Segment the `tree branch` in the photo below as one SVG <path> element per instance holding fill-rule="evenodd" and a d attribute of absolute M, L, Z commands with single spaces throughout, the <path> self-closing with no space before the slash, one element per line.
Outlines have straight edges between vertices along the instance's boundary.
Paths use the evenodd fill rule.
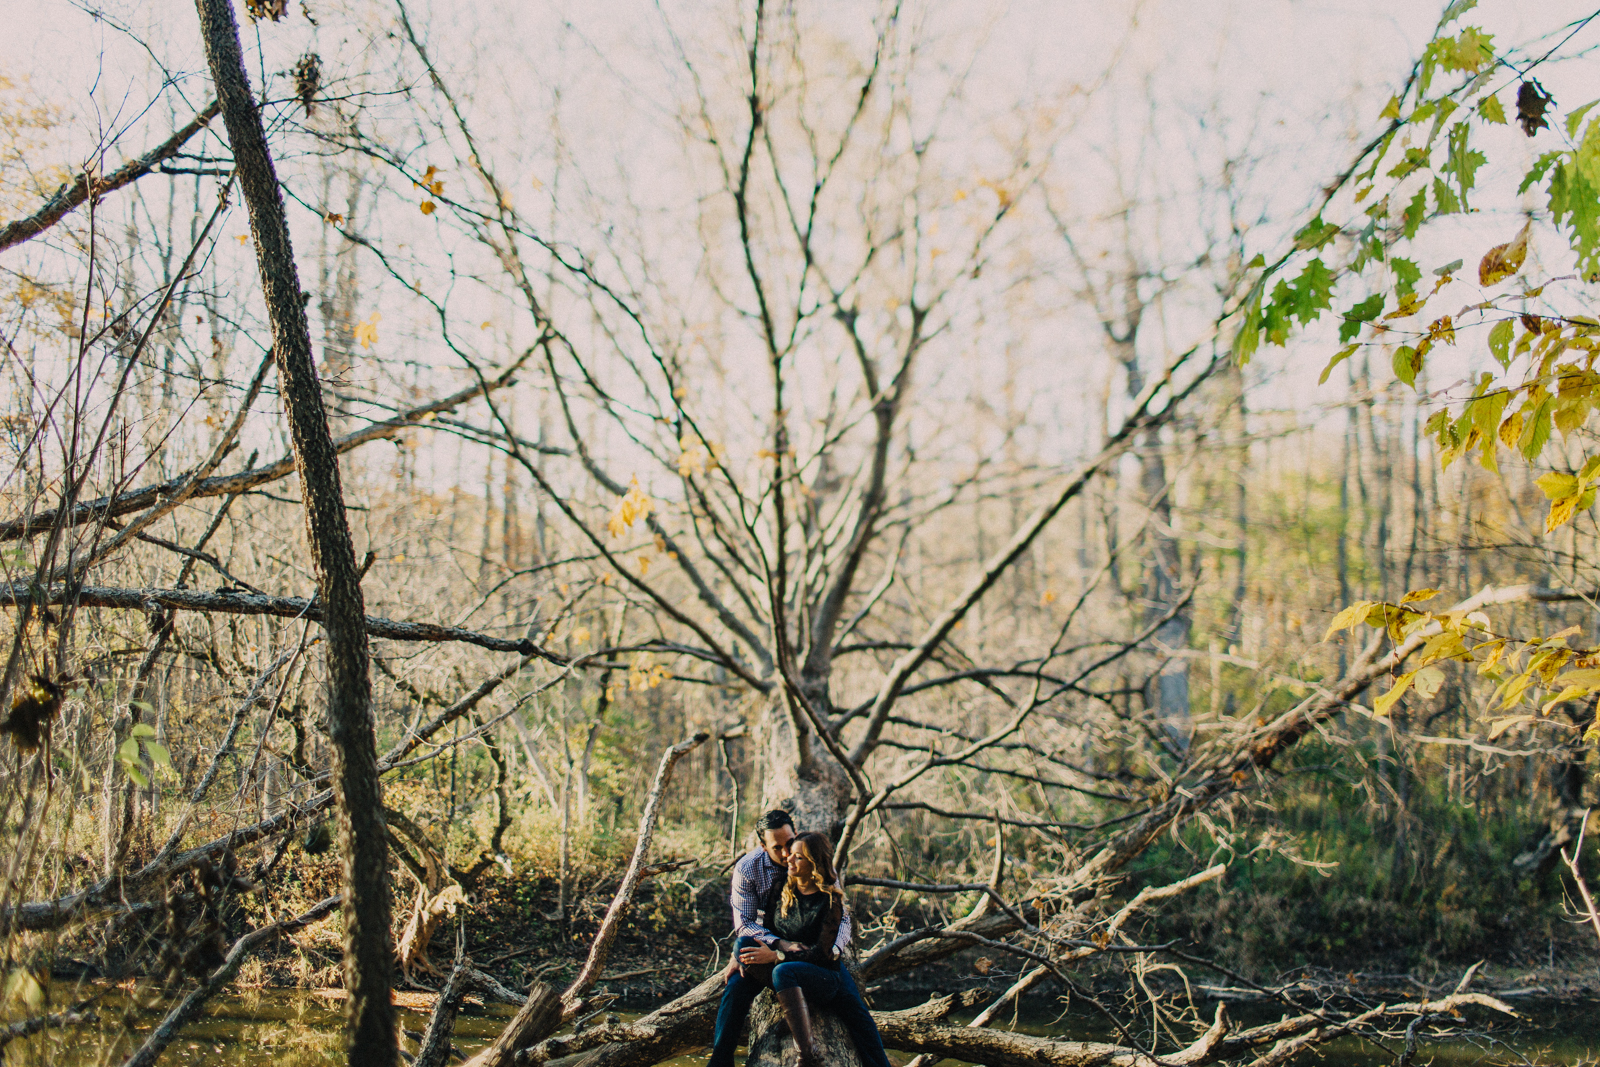
<path fill-rule="evenodd" d="M 127 162 L 103 178 L 94 179 L 88 170 L 83 171 L 69 184 L 63 184 L 33 215 L 0 225 L 0 252 L 31 239 L 52 226 L 91 197 L 98 198 L 132 183 L 175 155 L 187 141 L 202 129 L 220 112 L 220 102 L 214 101 L 164 142 L 144 155 Z"/>

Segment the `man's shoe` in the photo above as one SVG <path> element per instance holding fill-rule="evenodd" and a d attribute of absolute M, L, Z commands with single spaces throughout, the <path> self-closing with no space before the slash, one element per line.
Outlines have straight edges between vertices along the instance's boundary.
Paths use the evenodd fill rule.
<path fill-rule="evenodd" d="M 821 1067 L 822 1061 L 813 1031 L 811 1018 L 803 991 L 798 988 L 785 988 L 775 992 L 795 1043 L 798 1055 L 796 1067 Z"/>

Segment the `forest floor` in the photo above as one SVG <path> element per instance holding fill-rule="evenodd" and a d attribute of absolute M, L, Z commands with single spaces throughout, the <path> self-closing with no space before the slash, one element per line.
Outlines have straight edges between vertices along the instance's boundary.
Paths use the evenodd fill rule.
<path fill-rule="evenodd" d="M 1600 956 L 1589 928 L 1564 922 L 1528 924 L 1519 936 L 1499 936 L 1466 959 L 1440 959 L 1399 945 L 1379 956 L 1352 952 L 1339 959 L 1286 959 L 1246 968 L 1249 980 L 1266 985 L 1291 985 L 1357 998 L 1449 992 L 1472 963 L 1484 959 L 1473 989 L 1502 995 L 1565 999 L 1600 996 Z M 643 882 L 622 927 L 596 990 L 616 994 L 623 1004 L 647 1005 L 684 992 L 727 963 L 729 920 L 727 873 L 705 869 L 694 881 L 677 874 Z M 478 966 L 519 991 L 535 979 L 563 985 L 580 969 L 616 886 L 616 872 L 578 879 L 565 928 L 554 918 L 559 888 L 553 877 L 510 877 L 495 868 L 479 883 L 466 910 L 466 952 Z M 969 950 L 937 965 L 892 978 L 869 989 L 887 1004 L 897 1005 L 932 993 L 974 988 L 1003 989 L 1017 975 L 1017 962 Z M 331 923 L 282 943 L 243 976 L 246 983 L 261 986 L 337 987 L 340 983 L 338 934 Z M 334 891 L 337 875 L 333 862 L 300 863 L 291 881 L 250 901 L 249 912 L 270 906 L 275 915 Z M 858 924 L 870 945 L 889 931 L 918 927 L 933 918 L 920 907 L 878 911 L 864 894 L 856 903 Z M 1232 976 L 1189 965 L 1188 978 L 1196 992 L 1210 999 L 1251 1000 L 1261 994 Z M 446 922 L 436 933 L 429 955 L 440 970 L 447 972 L 454 949 L 454 922 Z M 1104 966 L 1081 974 L 1086 984 L 1100 989 L 1127 988 L 1127 976 Z M 1232 945 L 1186 945 L 1188 951 L 1229 965 Z M 396 986 L 422 992 L 439 985 L 440 977 L 421 970 Z M 406 916 L 397 896 L 396 929 Z"/>

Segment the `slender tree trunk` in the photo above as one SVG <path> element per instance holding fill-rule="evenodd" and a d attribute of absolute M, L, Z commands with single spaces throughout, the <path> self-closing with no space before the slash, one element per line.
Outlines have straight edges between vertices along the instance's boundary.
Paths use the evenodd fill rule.
<path fill-rule="evenodd" d="M 1339 479 L 1338 508 L 1338 534 L 1336 544 L 1336 571 L 1338 586 L 1338 604 L 1341 609 L 1351 601 L 1349 575 L 1348 543 L 1350 522 L 1349 486 L 1351 470 L 1351 455 L 1352 439 L 1355 433 L 1355 421 L 1353 408 L 1349 411 L 1347 427 L 1343 438 Z M 1347 641 L 1341 640 L 1338 653 L 1338 669 L 1341 676 L 1347 668 Z"/>
<path fill-rule="evenodd" d="M 1388 433 L 1381 441 L 1377 429 L 1376 398 L 1369 369 L 1364 364 L 1361 378 L 1364 394 L 1362 420 L 1366 438 L 1367 452 L 1371 459 L 1372 525 L 1369 548 L 1376 566 L 1376 591 L 1380 597 L 1389 598 L 1404 592 L 1389 590 L 1388 546 L 1392 505 L 1392 459 L 1388 444 L 1392 438 Z"/>
<path fill-rule="evenodd" d="M 1181 551 L 1172 529 L 1172 492 L 1165 466 L 1165 450 L 1160 427 L 1151 427 L 1142 437 L 1142 446 L 1134 451 L 1139 469 L 1139 489 L 1142 505 L 1151 511 L 1153 528 L 1144 535 L 1150 549 L 1145 565 L 1146 575 L 1144 590 L 1146 620 L 1153 620 L 1165 614 L 1178 597 L 1182 567 Z M 1191 733 L 1188 660 L 1177 657 L 1164 665 L 1154 682 L 1154 692 L 1147 697 L 1175 745 L 1187 750 Z M 1189 611 L 1180 611 L 1160 626 L 1155 635 L 1157 641 L 1173 650 L 1187 647 L 1192 623 Z M 1120 346 L 1118 357 L 1126 373 L 1126 391 L 1129 399 L 1139 396 L 1146 384 L 1131 340 Z"/>
<path fill-rule="evenodd" d="M 196 0 L 200 24 L 250 220 L 280 378 L 279 385 L 301 479 L 309 545 L 324 613 L 329 681 L 327 719 L 334 752 L 334 788 L 338 806 L 344 890 L 342 907 L 349 1063 L 363 1067 L 392 1067 L 396 1060 L 395 1016 L 391 1002 L 392 959 L 387 841 L 377 766 L 363 595 L 343 501 L 340 473 L 314 364 L 301 290 L 275 170 L 243 61 L 235 18 L 230 0 Z"/>
<path fill-rule="evenodd" d="M 1234 501 L 1236 536 L 1236 568 L 1232 615 L 1229 630 L 1233 642 L 1242 645 L 1245 604 L 1248 591 L 1249 513 L 1249 486 L 1251 455 L 1246 389 L 1242 369 L 1234 365 L 1229 380 L 1235 391 L 1239 439 Z"/>

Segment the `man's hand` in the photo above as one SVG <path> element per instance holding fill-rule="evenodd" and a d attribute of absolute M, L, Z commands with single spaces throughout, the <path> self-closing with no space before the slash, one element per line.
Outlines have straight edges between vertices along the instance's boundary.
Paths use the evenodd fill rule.
<path fill-rule="evenodd" d="M 731 958 L 725 972 L 724 977 L 725 981 L 731 978 L 735 973 L 743 974 L 743 970 L 736 955 Z"/>
<path fill-rule="evenodd" d="M 764 945 L 758 945 L 751 947 L 746 947 L 739 952 L 738 960 L 743 974 L 743 967 L 776 963 L 778 958 L 774 950 Z"/>

